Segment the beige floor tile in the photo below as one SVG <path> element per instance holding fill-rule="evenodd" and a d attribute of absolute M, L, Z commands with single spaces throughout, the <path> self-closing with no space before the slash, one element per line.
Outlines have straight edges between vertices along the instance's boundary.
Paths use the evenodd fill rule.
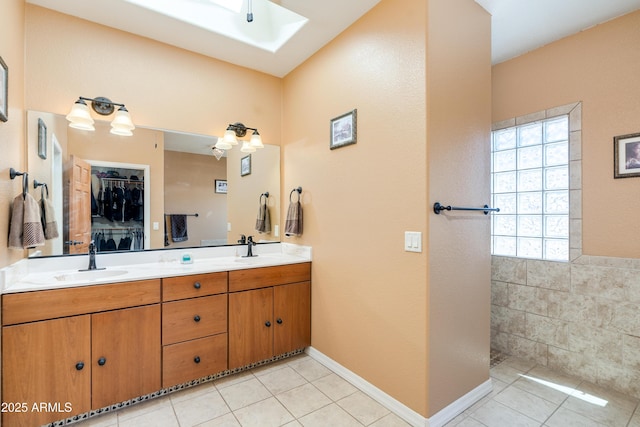
<path fill-rule="evenodd" d="M 305 379 L 290 367 L 286 366 L 281 369 L 269 372 L 269 373 L 257 377 L 262 384 L 274 395 L 297 387 L 307 383 Z"/>
<path fill-rule="evenodd" d="M 451 422 L 445 425 L 445 427 L 486 427 L 484 424 L 479 421 L 478 421 L 471 417 L 465 417 L 461 419 L 456 421 L 455 420 L 455 419 Z"/>
<path fill-rule="evenodd" d="M 346 411 L 336 404 L 332 403 L 299 419 L 300 423 L 305 427 L 326 427 L 330 426 L 351 427 L 361 427 L 363 426 L 350 415 Z"/>
<path fill-rule="evenodd" d="M 257 377 L 268 374 L 275 371 L 282 369 L 288 365 L 288 359 L 283 359 L 252 369 L 251 372 Z"/>
<path fill-rule="evenodd" d="M 244 371 L 239 373 L 238 373 L 221 378 L 214 381 L 214 384 L 216 388 L 220 389 L 242 382 L 255 378 L 255 377 L 251 371 Z"/>
<path fill-rule="evenodd" d="M 490 376 L 503 382 L 507 384 L 511 384 L 521 378 L 524 372 L 509 365 L 504 362 L 490 369 Z"/>
<path fill-rule="evenodd" d="M 201 395 L 217 391 L 213 383 L 209 382 L 188 388 L 183 390 L 179 392 L 175 392 L 168 395 L 172 403 L 176 403 L 181 401 L 195 398 Z"/>
<path fill-rule="evenodd" d="M 214 388 L 210 388 L 211 392 L 194 394 L 192 398 L 179 400 L 178 402 L 173 401 L 173 407 L 181 427 L 188 427 L 197 425 L 209 420 L 213 419 L 230 412 L 229 408 L 218 391 Z"/>
<path fill-rule="evenodd" d="M 334 401 L 336 401 L 348 396 L 358 391 L 357 388 L 336 374 L 332 373 L 322 377 L 312 382 L 317 388 Z"/>
<path fill-rule="evenodd" d="M 268 399 L 261 401 L 240 409 L 234 412 L 242 427 L 278 427 L 295 420 L 288 410 L 274 397 Z"/>
<path fill-rule="evenodd" d="M 297 359 L 288 364 L 308 381 L 312 382 L 318 379 L 328 375 L 333 372 L 327 368 L 323 365 L 310 357 L 303 358 Z"/>
<path fill-rule="evenodd" d="M 210 420 L 198 425 L 197 427 L 241 427 L 241 425 L 233 414 L 234 413 L 229 413 L 220 417 Z"/>
<path fill-rule="evenodd" d="M 165 406 L 153 411 L 145 413 L 136 417 L 128 418 L 124 421 L 119 420 L 118 427 L 180 427 L 172 407 L 167 400 Z"/>
<path fill-rule="evenodd" d="M 606 425 L 597 422 L 563 407 L 561 407 L 546 421 L 545 426 L 552 427 L 602 427 Z"/>
<path fill-rule="evenodd" d="M 630 424 L 626 427 L 640 427 L 640 406 L 638 406 L 634 415 L 629 423 Z"/>
<path fill-rule="evenodd" d="M 492 400 L 476 410 L 471 416 L 474 419 L 489 427 L 538 427 L 542 424 L 498 402 Z"/>
<path fill-rule="evenodd" d="M 279 401 L 297 418 L 301 417 L 325 406 L 331 403 L 330 399 L 327 397 L 311 384 L 306 384 L 291 390 L 281 393 L 276 396 Z"/>
<path fill-rule="evenodd" d="M 261 384 L 257 378 L 253 377 L 254 378 L 218 390 L 231 410 L 233 411 L 265 399 L 271 397 L 271 393 Z"/>
<path fill-rule="evenodd" d="M 90 418 L 87 420 L 72 424 L 75 427 L 112 427 L 118 425 L 118 416 L 116 412 L 110 412 L 105 414 L 104 414 Z"/>
<path fill-rule="evenodd" d="M 571 410 L 591 419 L 606 425 L 619 426 L 626 426 L 630 420 L 638 404 L 637 400 L 587 382 L 582 382 L 562 406 L 567 409 Z"/>
<path fill-rule="evenodd" d="M 303 427 L 301 423 L 296 420 L 293 421 L 288 423 L 283 426 L 284 427 Z"/>
<path fill-rule="evenodd" d="M 559 404 L 553 403 L 513 386 L 511 386 L 495 396 L 494 400 L 531 418 L 542 423 L 558 408 Z"/>
<path fill-rule="evenodd" d="M 381 405 L 373 399 L 360 391 L 335 402 L 362 424 L 368 425 L 376 421 L 390 413 L 388 409 Z"/>
<path fill-rule="evenodd" d="M 565 401 L 581 381 L 575 378 L 560 374 L 543 367 L 536 367 L 525 374 L 513 384 L 514 386 L 552 402 L 559 404 Z"/>
<path fill-rule="evenodd" d="M 370 427 L 409 427 L 408 423 L 398 416 L 392 413 L 390 413 L 372 424 Z"/>
<path fill-rule="evenodd" d="M 124 409 L 122 409 L 117 412 L 118 420 L 120 423 L 127 420 L 131 418 L 138 417 L 143 414 L 156 411 L 166 407 L 171 407 L 170 401 L 170 397 L 168 395 L 160 397 L 144 402 L 140 403 Z"/>

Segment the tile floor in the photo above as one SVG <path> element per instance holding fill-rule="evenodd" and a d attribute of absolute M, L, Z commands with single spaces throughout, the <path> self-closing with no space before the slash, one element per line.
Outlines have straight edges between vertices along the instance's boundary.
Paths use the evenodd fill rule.
<path fill-rule="evenodd" d="M 77 427 L 143 427 L 286 426 L 359 427 L 363 426 L 384 427 L 408 426 L 404 421 L 310 357 L 304 354 L 288 359 L 204 384 L 119 411 L 102 415 L 72 426 Z M 447 425 L 447 427 L 513 427 L 517 426 L 572 427 L 610 426 L 640 427 L 640 401 L 515 358 L 507 358 L 491 369 L 493 391 Z"/>

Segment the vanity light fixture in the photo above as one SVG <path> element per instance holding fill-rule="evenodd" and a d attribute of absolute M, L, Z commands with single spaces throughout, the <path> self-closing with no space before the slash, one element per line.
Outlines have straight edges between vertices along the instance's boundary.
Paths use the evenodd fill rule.
<path fill-rule="evenodd" d="M 249 129 L 253 131 L 250 141 L 243 141 L 240 151 L 246 153 L 250 153 L 255 152 L 257 148 L 263 148 L 264 146 L 262 142 L 261 137 L 257 129 L 246 126 L 239 122 L 233 124 L 229 124 L 222 139 L 220 137 L 214 147 L 214 154 L 217 157 L 215 150 L 228 150 L 238 144 L 237 138 L 244 137 Z"/>
<path fill-rule="evenodd" d="M 91 106 L 96 113 L 106 116 L 115 112 L 115 106 L 119 107 L 115 114 L 113 121 L 111 123 L 111 128 L 110 133 L 123 136 L 131 136 L 135 127 L 132 121 L 129 113 L 124 104 L 116 103 L 104 97 L 88 98 L 80 96 L 74 104 L 66 117 L 69 122 L 70 127 L 82 130 L 95 131 L 94 122 L 86 101 L 91 101 Z"/>

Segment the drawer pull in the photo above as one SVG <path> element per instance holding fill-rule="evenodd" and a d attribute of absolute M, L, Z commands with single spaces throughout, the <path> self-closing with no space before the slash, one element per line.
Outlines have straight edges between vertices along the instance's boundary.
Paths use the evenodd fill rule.
<path fill-rule="evenodd" d="M 195 322 L 199 322 L 201 319 L 202 318 L 198 315 L 195 315 L 193 319 Z"/>
<path fill-rule="evenodd" d="M 266 321 L 265 324 L 266 327 L 270 327 L 271 326 L 271 322 L 270 321 Z"/>
<path fill-rule="evenodd" d="M 278 324 L 282 324 L 283 322 L 284 321 L 280 318 L 278 318 L 277 321 Z"/>
<path fill-rule="evenodd" d="M 82 362 L 78 362 L 75 366 L 76 370 L 80 371 L 81 370 L 84 368 L 84 363 Z"/>
<path fill-rule="evenodd" d="M 201 360 L 199 356 L 197 356 L 194 358 L 194 362 L 197 364 L 200 363 Z"/>
<path fill-rule="evenodd" d="M 99 359 L 98 360 L 98 365 L 103 366 L 106 364 L 106 358 L 102 357 Z"/>
<path fill-rule="evenodd" d="M 195 282 L 193 286 L 194 286 L 195 289 L 200 289 L 201 287 L 201 283 L 199 282 Z"/>

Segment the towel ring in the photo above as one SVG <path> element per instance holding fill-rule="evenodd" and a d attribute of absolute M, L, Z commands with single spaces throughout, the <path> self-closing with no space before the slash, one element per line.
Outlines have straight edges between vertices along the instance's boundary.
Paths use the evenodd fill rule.
<path fill-rule="evenodd" d="M 295 192 L 299 193 L 298 194 L 298 203 L 300 200 L 300 195 L 302 191 L 302 187 L 296 187 L 298 188 L 294 188 L 290 193 L 289 199 L 291 204 L 292 202 L 292 194 Z"/>
<path fill-rule="evenodd" d="M 47 184 L 45 183 L 37 182 L 39 181 L 35 180 L 34 179 L 33 184 L 34 189 L 37 189 L 38 187 L 42 187 L 41 190 L 41 194 L 42 198 L 44 198 L 45 192 L 46 189 L 46 198 L 49 198 L 49 193 Z"/>
<path fill-rule="evenodd" d="M 260 195 L 259 204 L 262 204 L 262 199 L 264 196 L 267 200 L 266 202 L 265 200 L 265 204 L 268 200 L 269 196 L 270 195 L 268 191 L 264 193 L 263 193 Z"/>
<path fill-rule="evenodd" d="M 13 180 L 17 176 L 23 176 L 23 189 L 22 193 L 24 199 L 26 196 L 28 192 L 28 174 L 29 173 L 16 171 L 14 168 L 10 168 L 10 178 Z"/>

